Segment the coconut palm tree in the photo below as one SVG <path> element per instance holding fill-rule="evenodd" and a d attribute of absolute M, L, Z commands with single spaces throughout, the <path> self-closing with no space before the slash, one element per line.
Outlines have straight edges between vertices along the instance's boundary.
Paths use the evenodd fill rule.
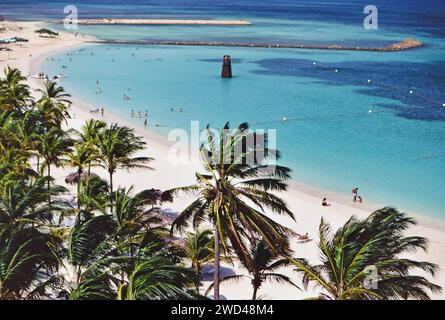
<path fill-rule="evenodd" d="M 99 158 L 98 157 L 93 148 L 90 144 L 76 143 L 73 149 L 66 153 L 67 158 L 67 162 L 69 166 L 77 168 L 77 171 L 73 174 L 69 175 L 71 176 L 66 179 L 77 185 L 77 198 L 79 198 L 79 194 L 80 182 L 84 178 L 83 174 L 84 172 L 84 168 L 90 165 L 94 161 Z M 78 209 L 80 209 L 80 203 L 78 200 Z"/>
<path fill-rule="evenodd" d="M 436 272 L 437 266 L 431 263 L 412 260 L 404 257 L 405 253 L 427 248 L 427 241 L 424 237 L 412 236 L 406 237 L 402 234 L 409 226 L 415 224 L 414 220 L 392 208 L 384 208 L 374 212 L 367 218 L 363 220 L 352 217 L 333 234 L 330 225 L 322 220 L 319 229 L 319 247 L 322 260 L 320 264 L 312 265 L 305 259 L 291 259 L 298 273 L 302 274 L 305 287 L 311 282 L 322 290 L 318 298 L 322 299 L 343 300 L 356 300 L 407 299 L 411 298 L 424 300 L 429 299 L 428 291 L 437 292 L 441 291 L 441 287 L 430 282 L 421 275 L 412 275 L 411 271 L 417 269 L 432 275 Z"/>
<path fill-rule="evenodd" d="M 116 256 L 115 245 L 112 236 L 116 229 L 116 225 L 111 215 L 101 215 L 94 217 L 86 217 L 78 216 L 72 229 L 69 238 L 67 252 L 67 256 L 68 260 L 75 270 L 74 288 L 78 287 L 83 278 L 88 279 L 100 274 L 106 262 Z"/>
<path fill-rule="evenodd" d="M 4 78 L 0 80 L 0 111 L 9 110 L 14 111 L 20 114 L 33 102 L 31 100 L 29 86 L 23 83 L 26 79 L 21 73 L 18 69 L 14 69 L 7 67 L 4 71 Z"/>
<path fill-rule="evenodd" d="M 107 170 L 109 174 L 109 180 L 111 204 L 111 211 L 113 211 L 113 199 L 112 195 L 113 191 L 113 176 L 116 171 L 120 169 L 147 169 L 151 168 L 145 165 L 154 159 L 147 157 L 136 156 L 137 153 L 144 150 L 145 142 L 139 137 L 134 134 L 134 130 L 127 127 L 119 127 L 116 123 L 103 130 L 99 133 L 97 143 L 99 151 L 99 165 Z"/>
<path fill-rule="evenodd" d="M 106 123 L 99 120 L 91 119 L 86 121 L 84 125 L 81 128 L 80 132 L 75 132 L 79 138 L 79 142 L 89 146 L 95 156 L 98 156 L 98 151 L 97 146 L 98 137 L 101 131 L 106 127 Z M 92 161 L 88 163 L 88 176 L 91 172 L 91 167 L 93 163 L 93 158 Z M 94 159 L 95 160 L 98 158 Z"/>
<path fill-rule="evenodd" d="M 66 121 L 69 116 L 68 110 L 72 102 L 68 99 L 72 96 L 65 92 L 63 87 L 59 87 L 56 82 L 46 81 L 44 90 L 40 89 L 38 91 L 42 93 L 42 97 L 37 101 L 37 107 L 45 119 L 47 124 L 48 128 L 54 126 L 60 128 L 61 124 Z"/>
<path fill-rule="evenodd" d="M 14 125 L 10 129 L 14 136 L 14 140 L 16 141 L 18 145 L 17 147 L 26 152 L 31 156 L 36 157 L 37 161 L 36 170 L 38 173 L 40 164 L 40 158 L 37 150 L 39 142 L 39 137 L 44 134 L 44 129 L 42 123 L 42 116 L 37 110 L 32 109 L 25 112 L 22 118 L 18 121 L 14 121 Z"/>
<path fill-rule="evenodd" d="M 114 216 L 117 223 L 117 235 L 125 238 L 129 236 L 131 237 L 139 235 L 138 233 L 146 231 L 150 229 L 153 230 L 155 226 L 160 224 L 161 220 L 158 216 L 160 211 L 156 208 L 150 207 L 149 209 L 145 208 L 151 203 L 151 199 L 146 197 L 147 189 L 133 196 L 131 194 L 133 189 L 131 186 L 129 189 L 123 188 L 119 188 L 113 195 L 115 206 Z"/>
<path fill-rule="evenodd" d="M 54 201 L 50 204 L 46 203 L 49 196 L 56 196 L 66 191 L 66 189 L 60 186 L 53 186 L 48 190 L 45 186 L 49 177 L 37 177 L 29 181 L 24 179 L 12 179 L 0 184 L 0 233 L 13 230 L 18 230 L 24 227 L 36 227 L 45 226 L 52 223 L 53 214 L 59 212 L 66 210 L 66 204 L 62 201 Z"/>
<path fill-rule="evenodd" d="M 105 214 L 109 199 L 109 194 L 108 183 L 104 180 L 97 176 L 93 174 L 87 176 L 79 182 L 78 205 L 79 203 L 83 215 L 91 217 L 96 213 Z"/>
<path fill-rule="evenodd" d="M 40 139 L 38 145 L 38 150 L 39 154 L 44 160 L 42 166 L 42 170 L 46 168 L 47 170 L 47 177 L 50 178 L 51 176 L 51 165 L 62 166 L 67 161 L 63 158 L 69 151 L 73 143 L 73 141 L 68 137 L 67 133 L 60 129 L 55 127 L 53 127 L 39 137 Z M 49 191 L 50 185 L 51 180 L 49 178 L 47 181 L 47 187 Z M 51 198 L 47 199 L 50 203 Z"/>
<path fill-rule="evenodd" d="M 252 239 L 249 255 L 250 263 L 244 266 L 248 271 L 250 275 L 239 275 L 227 276 L 221 279 L 221 282 L 232 281 L 236 281 L 245 278 L 250 279 L 253 289 L 252 300 L 257 300 L 258 289 L 260 289 L 264 282 L 276 282 L 282 284 L 286 284 L 298 288 L 298 286 L 287 276 L 277 272 L 278 269 L 289 266 L 291 261 L 286 257 L 279 257 L 268 247 L 266 242 L 263 240 Z M 207 290 L 206 295 L 209 291 L 213 286 L 213 283 Z"/>
<path fill-rule="evenodd" d="M 50 233 L 42 233 L 34 228 L 25 228 L 9 234 L 3 233 L 0 237 L 0 299 L 14 300 L 41 297 L 47 294 L 46 289 L 60 284 L 60 277 L 55 273 L 59 270 L 60 260 L 58 251 L 61 250 L 61 243 L 55 241 Z"/>
<path fill-rule="evenodd" d="M 202 267 L 207 264 L 213 261 L 214 252 L 213 247 L 214 244 L 213 231 L 210 229 L 199 230 L 199 229 L 195 232 L 187 232 L 185 236 L 185 246 L 184 246 L 186 257 L 191 263 L 191 267 L 195 270 L 197 277 L 200 278 L 201 276 Z M 196 289 L 199 295 L 199 285 Z"/>
<path fill-rule="evenodd" d="M 248 254 L 249 250 L 246 246 L 246 239 L 253 236 L 261 236 L 274 253 L 288 253 L 288 235 L 293 234 L 290 230 L 269 218 L 263 210 L 268 209 L 272 212 L 294 217 L 284 201 L 269 191 L 283 191 L 288 186 L 283 182 L 290 177 L 288 168 L 276 165 L 271 166 L 265 161 L 274 155 L 273 150 L 267 150 L 267 136 L 259 136 L 250 132 L 247 124 L 242 124 L 232 131 L 227 123 L 219 133 L 219 138 L 215 138 L 215 134 L 208 128 L 207 132 L 208 140 L 206 145 L 202 145 L 200 150 L 206 174 L 196 173 L 198 184 L 173 189 L 166 192 L 173 194 L 180 192 L 191 192 L 197 194 L 198 198 L 194 201 L 177 217 L 172 226 L 172 230 L 183 230 L 188 226 L 188 222 L 192 221 L 195 228 L 205 221 L 211 223 L 214 228 L 214 262 L 215 266 L 214 279 L 214 298 L 219 300 L 219 292 L 221 243 L 223 252 L 227 252 L 229 248 L 225 245 L 227 239 L 240 260 L 245 264 L 249 264 Z M 280 155 L 275 152 L 276 160 Z M 249 145 L 245 142 L 256 142 Z"/>
<path fill-rule="evenodd" d="M 14 179 L 24 178 L 29 174 L 33 174 L 28 163 L 29 158 L 27 154 L 14 148 L 10 148 L 2 150 L 3 148 L 0 147 L 0 183 Z"/>
<path fill-rule="evenodd" d="M 147 243 L 143 243 L 139 249 L 138 253 L 132 266 L 128 273 L 128 280 L 120 283 L 118 291 L 118 300 L 163 300 L 186 299 L 191 299 L 195 296 L 189 292 L 190 288 L 196 286 L 198 281 L 193 270 L 176 263 L 169 255 L 168 249 L 160 249 L 159 244 Z"/>

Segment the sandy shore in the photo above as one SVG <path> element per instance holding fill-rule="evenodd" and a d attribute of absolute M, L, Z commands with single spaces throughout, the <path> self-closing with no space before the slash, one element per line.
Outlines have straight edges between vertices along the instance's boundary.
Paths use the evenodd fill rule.
<path fill-rule="evenodd" d="M 312 187 L 292 181 L 290 190 L 282 195 L 297 218 L 297 223 L 285 217 L 276 216 L 276 220 L 300 233 L 308 233 L 315 240 L 305 244 L 299 244 L 294 240 L 291 245 L 295 251 L 295 256 L 308 258 L 313 262 L 318 261 L 317 236 L 318 226 L 322 217 L 331 223 L 335 228 L 341 226 L 352 214 L 364 218 L 373 210 L 381 206 L 374 204 L 352 204 L 349 195 L 340 195 L 333 192 Z M 170 163 L 167 154 L 171 144 L 164 138 L 127 120 L 116 117 L 106 112 L 103 118 L 99 115 L 89 113 L 88 110 L 99 106 L 89 104 L 76 99 L 72 99 L 74 103 L 71 110 L 73 118 L 68 121 L 68 127 L 78 129 L 88 118 L 99 118 L 109 122 L 116 122 L 122 125 L 134 126 L 138 134 L 144 137 L 149 148 L 143 153 L 156 159 L 152 164 L 154 171 L 131 172 L 119 171 L 115 179 L 116 185 L 127 186 L 134 185 L 135 191 L 153 187 L 163 189 L 194 183 L 195 179 L 194 171 L 202 171 L 201 165 L 191 164 L 180 164 L 174 165 Z M 46 39 L 40 38 L 33 32 L 38 26 L 34 23 L 7 23 L 13 29 L 0 33 L 0 37 L 10 37 L 15 36 L 27 38 L 29 42 L 24 44 L 10 46 L 13 51 L 9 53 L 9 60 L 6 52 L 0 52 L 0 69 L 8 65 L 18 68 L 25 74 L 34 74 L 40 71 L 40 66 L 47 56 L 68 48 L 83 45 L 87 39 L 79 39 L 70 34 L 61 33 L 60 39 Z M 438 221 L 421 216 L 415 215 L 420 224 L 409 229 L 407 233 L 411 235 L 420 235 L 428 238 L 430 242 L 428 253 L 418 252 L 410 256 L 418 259 L 431 261 L 441 266 L 441 270 L 432 281 L 445 287 L 445 229 L 442 221 Z M 299 299 L 314 296 L 317 290 L 299 291 L 290 287 L 273 284 L 265 284 L 260 290 L 260 294 L 263 299 Z M 223 285 L 220 292 L 229 299 L 249 299 L 252 293 L 249 280 L 244 280 L 236 284 Z M 176 200 L 174 204 L 166 205 L 166 209 L 177 212 L 183 209 L 191 199 L 183 196 Z M 68 173 L 75 170 L 70 168 L 60 169 L 52 170 L 58 184 L 64 184 L 64 179 Z M 320 202 L 325 195 L 333 205 L 330 207 L 321 207 Z M 29 79 L 30 87 L 35 88 L 42 85 L 41 80 Z M 225 266 L 238 274 L 246 272 L 236 264 L 235 266 Z M 293 278 L 297 283 L 301 283 L 291 269 L 282 272 Z M 97 173 L 107 178 L 106 172 L 100 169 L 94 169 Z M 445 298 L 445 294 L 432 297 L 438 299 Z M 63 80 L 59 83 L 63 85 Z"/>

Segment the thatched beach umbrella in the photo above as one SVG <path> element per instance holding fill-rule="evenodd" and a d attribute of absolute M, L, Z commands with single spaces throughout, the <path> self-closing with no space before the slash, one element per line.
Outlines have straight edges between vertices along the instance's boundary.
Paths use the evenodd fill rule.
<path fill-rule="evenodd" d="M 65 178 L 65 183 L 73 185 L 77 185 L 80 181 L 83 181 L 89 177 L 98 177 L 97 175 L 93 174 L 89 174 L 86 172 L 80 172 L 82 173 L 76 172 L 74 172 L 70 174 Z"/>
<path fill-rule="evenodd" d="M 59 33 L 57 32 L 52 31 L 48 29 L 42 28 L 43 29 L 36 30 L 35 33 L 38 33 L 40 38 L 41 37 L 44 36 L 52 38 L 59 35 Z"/>
<path fill-rule="evenodd" d="M 148 200 L 149 204 L 153 206 L 163 203 L 168 202 L 172 202 L 173 200 L 172 196 L 158 189 L 150 188 L 152 189 L 145 190 L 143 193 L 143 197 Z"/>

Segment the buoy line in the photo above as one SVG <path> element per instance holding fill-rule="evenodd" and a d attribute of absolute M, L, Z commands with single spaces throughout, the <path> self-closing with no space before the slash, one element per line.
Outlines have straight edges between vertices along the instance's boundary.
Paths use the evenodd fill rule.
<path fill-rule="evenodd" d="M 412 87 L 411 89 L 393 86 L 391 86 L 381 82 L 376 82 L 375 80 L 369 79 L 367 81 L 368 85 L 375 84 L 378 86 L 385 87 L 390 89 L 399 91 L 406 94 L 407 95 L 414 95 L 441 107 L 445 108 L 445 102 L 441 102 L 430 97 L 417 92 Z M 316 61 L 315 60 L 312 64 L 314 67 L 326 70 L 334 71 L 335 73 L 339 73 L 339 69 Z"/>

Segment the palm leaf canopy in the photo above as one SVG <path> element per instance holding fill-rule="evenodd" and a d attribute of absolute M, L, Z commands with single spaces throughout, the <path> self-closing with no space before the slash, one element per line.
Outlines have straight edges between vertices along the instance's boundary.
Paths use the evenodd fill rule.
<path fill-rule="evenodd" d="M 367 219 L 361 220 L 353 217 L 346 222 L 344 226 L 333 233 L 330 226 L 322 220 L 319 231 L 319 246 L 322 263 L 318 265 L 311 265 L 306 259 L 294 259 L 293 263 L 297 266 L 296 270 L 303 275 L 303 282 L 306 286 L 311 282 L 323 289 L 323 297 L 333 299 L 429 299 L 428 291 L 439 292 L 442 288 L 430 282 L 424 276 L 412 275 L 411 271 L 418 269 L 429 275 L 433 276 L 437 269 L 437 265 L 426 262 L 420 262 L 401 257 L 418 249 L 427 250 L 427 241 L 424 237 L 412 236 L 407 237 L 403 235 L 409 226 L 415 223 L 412 219 L 392 208 L 385 208 L 372 213 Z"/>
<path fill-rule="evenodd" d="M 247 124 L 242 124 L 232 131 L 228 123 L 217 133 L 207 128 L 207 142 L 201 146 L 201 154 L 206 173 L 196 173 L 198 184 L 167 191 L 173 195 L 179 192 L 186 192 L 198 195 L 198 198 L 179 215 L 172 226 L 172 230 L 176 229 L 181 230 L 187 227 L 191 221 L 195 229 L 203 222 L 209 222 L 215 226 L 220 234 L 220 239 L 229 239 L 231 245 L 241 259 L 248 264 L 246 240 L 250 237 L 261 236 L 272 250 L 277 253 L 289 252 L 288 235 L 294 234 L 291 230 L 277 223 L 266 214 L 266 210 L 275 213 L 288 215 L 293 219 L 294 215 L 287 207 L 286 203 L 271 191 L 284 191 L 287 186 L 283 180 L 290 178 L 290 169 L 278 165 L 274 162 L 279 158 L 279 153 L 269 148 L 267 135 L 259 135 L 250 131 Z M 222 241 L 226 253 L 228 249 Z"/>

